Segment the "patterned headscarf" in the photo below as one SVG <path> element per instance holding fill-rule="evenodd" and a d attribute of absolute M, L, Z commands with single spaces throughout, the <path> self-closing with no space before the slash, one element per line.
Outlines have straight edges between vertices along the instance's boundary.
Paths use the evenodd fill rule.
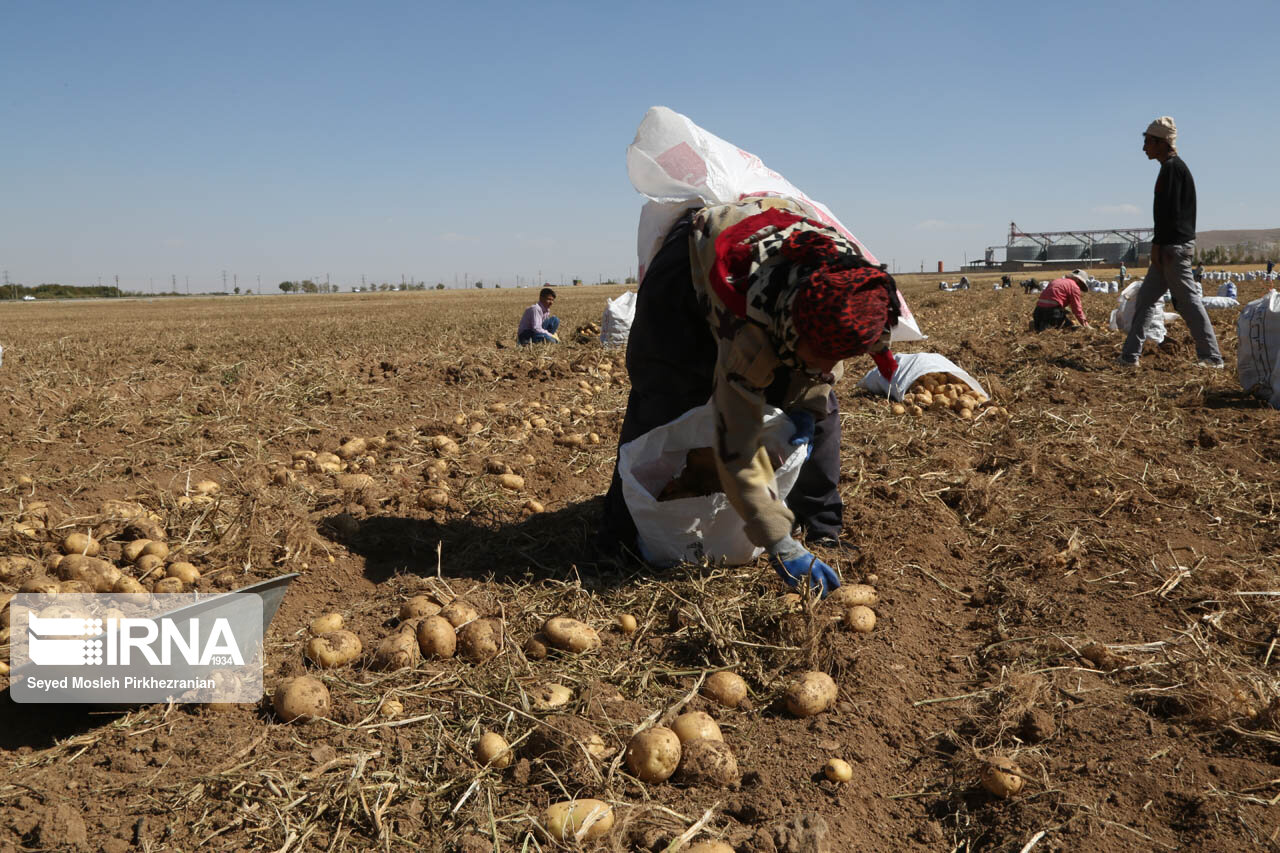
<path fill-rule="evenodd" d="M 804 369 L 795 351 L 802 338 L 823 356 L 839 359 L 866 352 L 899 317 L 896 285 L 891 276 L 865 259 L 857 246 L 834 230 L 813 220 L 772 208 L 725 229 L 716 239 L 716 262 L 708 277 L 718 296 L 737 316 L 749 319 L 768 329 L 780 359 L 792 369 Z"/>

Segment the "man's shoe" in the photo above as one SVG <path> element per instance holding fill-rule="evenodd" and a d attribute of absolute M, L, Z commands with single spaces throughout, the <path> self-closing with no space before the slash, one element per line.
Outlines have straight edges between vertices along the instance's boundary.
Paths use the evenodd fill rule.
<path fill-rule="evenodd" d="M 1202 359 L 1197 362 L 1198 367 L 1210 369 L 1217 369 L 1219 370 L 1224 369 L 1225 365 L 1222 361 L 1215 361 L 1208 359 Z"/>
<path fill-rule="evenodd" d="M 1139 367 L 1139 359 L 1136 358 L 1131 361 L 1127 360 L 1122 356 L 1120 356 L 1115 359 L 1116 366 L 1125 369 L 1131 369 Z"/>

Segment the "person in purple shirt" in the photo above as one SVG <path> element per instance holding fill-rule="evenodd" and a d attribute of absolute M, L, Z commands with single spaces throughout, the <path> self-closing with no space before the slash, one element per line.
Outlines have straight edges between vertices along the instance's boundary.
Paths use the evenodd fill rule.
<path fill-rule="evenodd" d="M 556 298 L 555 290 L 545 286 L 540 292 L 538 301 L 525 311 L 519 324 L 517 338 L 518 344 L 522 346 L 532 343 L 560 343 L 556 333 L 559 327 L 559 319 L 551 314 L 551 308 Z"/>

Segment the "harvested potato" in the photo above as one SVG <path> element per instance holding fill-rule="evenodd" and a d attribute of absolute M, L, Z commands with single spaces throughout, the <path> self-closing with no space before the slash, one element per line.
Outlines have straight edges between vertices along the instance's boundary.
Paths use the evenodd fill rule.
<path fill-rule="evenodd" d="M 423 658 L 452 658 L 456 652 L 457 640 L 455 629 L 449 621 L 440 615 L 433 615 L 425 618 L 418 624 L 416 636 Z"/>
<path fill-rule="evenodd" d="M 327 669 L 343 666 L 359 657 L 362 651 L 362 643 L 355 634 L 347 630 L 341 629 L 309 639 L 305 651 L 306 657 L 322 668 Z"/>
<path fill-rule="evenodd" d="M 349 492 L 358 492 L 370 489 L 375 486 L 375 480 L 371 475 L 363 473 L 340 473 L 335 475 L 335 483 L 339 489 Z"/>
<path fill-rule="evenodd" d="M 980 777 L 983 786 L 987 791 L 1000 798 L 1009 798 L 1019 793 L 1024 785 L 1024 780 L 1020 774 L 1020 770 L 1010 758 L 996 755 L 988 759 L 981 772 Z"/>
<path fill-rule="evenodd" d="M 896 415 L 900 415 L 905 414 L 906 410 L 905 405 L 899 403 L 895 403 L 890 406 L 892 414 Z"/>
<path fill-rule="evenodd" d="M 604 837 L 612 828 L 615 820 L 612 806 L 602 801 L 595 799 L 584 798 L 582 799 L 559 802 L 548 806 L 544 815 L 544 821 L 547 831 L 555 840 L 563 842 L 569 841 L 584 842 L 591 841 Z"/>
<path fill-rule="evenodd" d="M 694 739 L 682 743 L 681 758 L 675 774 L 677 780 L 689 785 L 708 785 L 718 787 L 726 787 L 739 781 L 740 775 L 736 759 L 730 749 L 723 741 L 706 739 Z"/>
<path fill-rule="evenodd" d="M 542 660 L 546 658 L 548 654 L 548 650 L 546 645 L 540 636 L 535 635 L 529 638 L 526 642 L 523 648 L 525 656 L 531 660 Z"/>
<path fill-rule="evenodd" d="M 787 709 L 797 717 L 810 717 L 825 711 L 835 703 L 838 691 L 833 679 L 822 671 L 809 671 L 801 674 L 786 690 L 785 701 Z"/>
<path fill-rule="evenodd" d="M 273 706 L 276 712 L 284 722 L 305 721 L 325 717 L 329 712 L 331 704 L 329 691 L 320 680 L 310 676 L 299 676 L 285 679 L 277 688 L 273 696 Z"/>
<path fill-rule="evenodd" d="M 677 716 L 670 728 L 677 736 L 682 744 L 688 741 L 697 739 L 724 740 L 719 727 L 714 719 L 704 712 L 698 711 L 690 711 Z"/>
<path fill-rule="evenodd" d="M 535 514 L 543 512 L 545 508 L 541 502 L 533 499 L 528 499 L 523 503 L 523 508 L 531 514 Z"/>
<path fill-rule="evenodd" d="M 465 625 L 457 631 L 457 646 L 463 657 L 473 663 L 480 664 L 487 662 L 497 656 L 503 646 L 503 627 L 501 621 L 496 619 L 478 619 Z"/>
<path fill-rule="evenodd" d="M 437 488 L 429 488 L 422 492 L 419 498 L 419 503 L 424 507 L 430 509 L 446 508 L 449 504 L 449 496 L 447 491 Z"/>
<path fill-rule="evenodd" d="M 339 447 L 336 451 L 336 455 L 341 459 L 348 460 L 361 455 L 365 452 L 368 446 L 367 441 L 363 438 L 356 437 L 350 439 Z"/>
<path fill-rule="evenodd" d="M 144 553 L 134 562 L 138 569 L 143 572 L 143 576 L 156 572 L 164 567 L 164 563 L 163 558 L 154 554 Z"/>
<path fill-rule="evenodd" d="M 127 562 L 133 563 L 144 553 L 144 549 L 151 545 L 151 540 L 145 539 L 139 539 L 125 544 L 122 549 L 122 555 Z"/>
<path fill-rule="evenodd" d="M 519 475 L 511 473 L 505 473 L 497 476 L 497 482 L 502 488 L 514 491 L 518 491 L 524 488 L 525 483 L 524 478 Z"/>
<path fill-rule="evenodd" d="M 152 591 L 158 594 L 167 594 L 182 593 L 185 587 L 182 581 L 177 578 L 167 577 L 158 580 L 153 584 Z"/>
<path fill-rule="evenodd" d="M 81 581 L 91 588 L 92 592 L 109 592 L 122 575 L 121 571 L 108 561 L 79 554 L 68 554 L 58 563 L 57 571 L 60 578 L 70 581 Z"/>
<path fill-rule="evenodd" d="M 710 675 L 704 683 L 701 691 L 703 695 L 720 705 L 727 708 L 736 708 L 745 700 L 747 693 L 747 686 L 745 680 L 735 673 L 728 671 L 720 671 Z"/>
<path fill-rule="evenodd" d="M 192 563 L 184 561 L 175 561 L 169 565 L 166 571 L 166 576 L 172 578 L 177 578 L 186 585 L 193 585 L 201 576 L 199 571 Z"/>
<path fill-rule="evenodd" d="M 596 631 L 589 626 L 575 619 L 564 617 L 553 617 L 544 624 L 542 632 L 551 646 L 564 651 L 578 653 L 599 647 L 600 639 Z"/>
<path fill-rule="evenodd" d="M 734 848 L 727 843 L 717 840 L 705 840 L 693 844 L 687 847 L 682 848 L 682 853 L 735 853 Z"/>
<path fill-rule="evenodd" d="M 849 782 L 852 778 L 853 773 L 851 765 L 842 759 L 833 757 L 826 762 L 823 769 L 824 775 L 830 780 L 834 782 L 841 783 Z"/>
<path fill-rule="evenodd" d="M 874 611 L 863 605 L 856 605 L 846 610 L 844 617 L 844 623 L 852 630 L 859 633 L 869 633 L 874 629 L 876 618 Z"/>
<path fill-rule="evenodd" d="M 638 778 L 647 783 L 656 783 L 664 781 L 672 775 L 679 764 L 682 752 L 681 740 L 675 732 L 665 727 L 655 726 L 638 733 L 632 737 L 628 743 L 625 754 L 625 760 L 630 771 Z"/>
<path fill-rule="evenodd" d="M 414 596 L 414 597 L 403 603 L 399 611 L 398 618 L 403 622 L 440 614 L 441 606 L 430 597 L 425 595 Z"/>
<path fill-rule="evenodd" d="M 80 554 L 91 557 L 97 556 L 101 550 L 99 542 L 89 534 L 76 532 L 66 536 L 61 543 L 61 549 L 64 554 Z"/>
<path fill-rule="evenodd" d="M 216 494 L 221 490 L 221 486 L 216 481 L 210 480 L 202 480 L 190 487 L 193 494 L 205 496 L 211 496 Z"/>
<path fill-rule="evenodd" d="M 90 594 L 94 592 L 93 588 L 89 586 L 86 582 L 79 580 L 65 580 L 59 582 L 58 594 Z"/>
<path fill-rule="evenodd" d="M 874 587 L 866 584 L 844 584 L 831 593 L 823 603 L 843 609 L 859 605 L 871 607 L 878 603 L 878 595 Z"/>
<path fill-rule="evenodd" d="M 407 629 L 394 632 L 383 639 L 374 655 L 372 664 L 375 668 L 388 671 L 401 669 L 415 665 L 419 657 L 419 647 L 415 634 Z"/>
<path fill-rule="evenodd" d="M 472 604 L 462 599 L 455 599 L 442 608 L 439 615 L 445 619 L 456 629 L 479 618 L 480 614 Z"/>
<path fill-rule="evenodd" d="M 381 715 L 386 718 L 391 719 L 401 716 L 404 712 L 404 705 L 397 699 L 393 698 L 389 698 L 382 703 L 380 710 Z"/>
<path fill-rule="evenodd" d="M 36 575 L 23 582 L 18 591 L 23 593 L 42 594 L 56 594 L 59 590 L 59 584 L 57 580 L 46 575 Z"/>
<path fill-rule="evenodd" d="M 482 734 L 476 745 L 476 757 L 480 764 L 502 769 L 510 765 L 513 758 L 508 742 L 500 735 L 495 732 L 489 731 Z"/>
<path fill-rule="evenodd" d="M 573 694 L 569 688 L 557 683 L 546 683 L 529 688 L 528 693 L 535 709 L 541 711 L 550 710 L 564 706 L 571 700 Z"/>
<path fill-rule="evenodd" d="M 132 577 L 127 575 L 122 575 L 112 587 L 111 592 L 115 593 L 139 595 L 140 594 L 146 594 L 147 590 L 139 581 Z"/>
<path fill-rule="evenodd" d="M 318 636 L 340 630 L 344 627 L 344 620 L 341 614 L 336 612 L 330 612 L 317 617 L 310 622 L 308 628 L 309 632 L 314 636 Z"/>
<path fill-rule="evenodd" d="M 634 634 L 638 627 L 636 619 L 633 615 L 624 613 L 617 616 L 617 623 L 619 628 L 624 634 L 629 635 Z"/>

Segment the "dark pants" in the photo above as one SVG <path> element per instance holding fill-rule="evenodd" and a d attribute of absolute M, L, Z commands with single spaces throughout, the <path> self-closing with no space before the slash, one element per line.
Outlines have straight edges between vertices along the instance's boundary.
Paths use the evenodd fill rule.
<path fill-rule="evenodd" d="M 1041 332 L 1050 328 L 1071 328 L 1074 324 L 1064 308 L 1060 306 L 1035 306 L 1032 322 L 1035 332 Z"/>
<path fill-rule="evenodd" d="M 637 299 L 635 316 L 629 334 L 626 358 L 631 390 L 619 440 L 620 446 L 706 403 L 712 393 L 717 347 L 692 285 L 688 241 L 691 212 L 674 225 L 647 271 Z M 841 532 L 843 507 L 838 488 L 840 465 L 840 425 L 834 392 L 828 398 L 827 413 L 816 421 L 811 456 L 802 467 L 786 503 L 811 538 L 836 537 Z M 634 548 L 637 533 L 624 499 L 617 462 L 604 507 L 604 537 Z M 785 370 L 779 370 L 765 398 L 772 405 L 780 405 L 790 379 Z"/>

